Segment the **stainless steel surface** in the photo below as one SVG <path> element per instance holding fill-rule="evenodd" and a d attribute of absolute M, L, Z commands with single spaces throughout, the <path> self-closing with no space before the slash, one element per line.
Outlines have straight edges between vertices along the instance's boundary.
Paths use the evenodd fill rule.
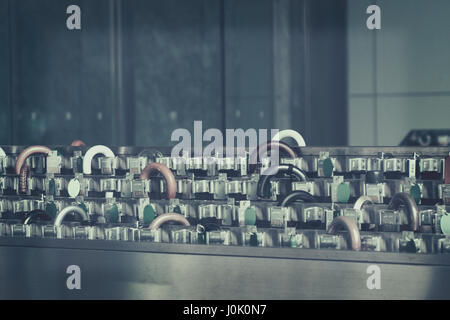
<path fill-rule="evenodd" d="M 0 243 L 0 299 L 20 298 L 27 299 L 82 299 L 86 298 L 149 299 L 367 299 L 450 299 L 450 287 L 445 285 L 450 279 L 450 257 L 409 254 L 338 252 L 330 250 L 231 247 L 149 243 L 143 244 L 109 241 L 55 240 L 33 239 L 12 239 L 1 238 Z M 76 264 L 81 268 L 81 290 L 68 290 L 66 286 L 66 267 Z M 369 276 L 366 269 L 373 264 L 379 266 L 381 273 L 381 289 L 368 289 L 366 283 Z"/>

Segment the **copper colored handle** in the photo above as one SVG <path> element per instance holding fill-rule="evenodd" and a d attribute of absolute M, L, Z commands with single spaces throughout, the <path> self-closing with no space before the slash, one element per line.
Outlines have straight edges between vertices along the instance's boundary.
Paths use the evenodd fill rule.
<path fill-rule="evenodd" d="M 398 210 L 401 205 L 405 205 L 408 217 L 409 223 L 409 227 L 410 231 L 418 231 L 419 227 L 419 210 L 415 201 L 411 195 L 407 193 L 402 192 L 400 193 L 396 193 L 392 198 L 389 204 L 388 209 L 393 210 Z"/>
<path fill-rule="evenodd" d="M 167 199 L 171 199 L 176 197 L 177 189 L 177 184 L 174 175 L 170 169 L 166 166 L 160 163 L 153 162 L 148 164 L 143 170 L 140 175 L 140 179 L 147 180 L 150 176 L 150 174 L 156 171 L 160 173 L 164 178 L 166 182 L 167 188 Z"/>
<path fill-rule="evenodd" d="M 71 146 L 86 146 L 86 144 L 81 140 L 74 140 L 71 144 Z"/>
<path fill-rule="evenodd" d="M 49 148 L 45 146 L 37 145 L 35 146 L 31 146 L 23 150 L 19 155 L 17 159 L 16 164 L 15 171 L 16 169 L 16 174 L 19 175 L 22 167 L 28 157 L 33 154 L 40 153 L 48 154 L 50 152 L 50 148 Z"/>
<path fill-rule="evenodd" d="M 30 170 L 29 166 L 26 165 L 21 167 L 19 178 L 19 192 L 22 193 L 27 193 L 28 189 L 28 178 L 30 171 Z"/>
<path fill-rule="evenodd" d="M 168 222 L 172 221 L 173 222 L 177 222 L 184 225 L 185 226 L 190 226 L 190 224 L 188 220 L 182 215 L 177 213 L 166 213 L 160 215 L 154 219 L 150 226 L 149 225 L 150 230 L 155 230 L 165 223 Z"/>
<path fill-rule="evenodd" d="M 262 154 L 273 147 L 278 147 L 279 150 L 283 151 L 288 154 L 290 158 L 294 159 L 296 156 L 295 152 L 286 144 L 280 141 L 270 141 L 265 143 L 264 143 L 259 146 L 252 153 L 249 158 L 249 165 L 254 168 L 258 162 L 258 154 Z"/>
<path fill-rule="evenodd" d="M 448 156 L 445 158 L 444 167 L 444 175 L 445 173 L 444 180 L 444 184 L 450 184 L 450 156 Z"/>
<path fill-rule="evenodd" d="M 351 218 L 344 216 L 339 216 L 333 220 L 327 232 L 329 234 L 335 235 L 338 231 L 343 229 L 347 231 L 349 235 L 352 250 L 356 251 L 360 251 L 361 247 L 361 243 L 360 232 L 355 222 Z"/>

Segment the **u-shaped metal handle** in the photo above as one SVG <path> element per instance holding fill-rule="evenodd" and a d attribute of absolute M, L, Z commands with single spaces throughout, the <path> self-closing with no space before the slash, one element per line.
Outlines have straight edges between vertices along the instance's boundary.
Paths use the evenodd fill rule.
<path fill-rule="evenodd" d="M 273 147 L 275 147 L 279 150 L 283 151 L 288 154 L 290 158 L 294 159 L 296 156 L 295 152 L 286 144 L 280 141 L 269 141 L 258 146 L 258 148 L 254 149 L 249 158 L 249 164 L 251 168 L 250 171 L 254 171 L 254 169 L 258 163 L 258 160 L 259 156 Z"/>
<path fill-rule="evenodd" d="M 87 145 L 81 140 L 74 140 L 73 142 L 72 140 L 71 146 L 75 146 L 78 147 L 82 146 L 83 147 Z"/>
<path fill-rule="evenodd" d="M 354 204 L 353 208 L 358 210 L 362 210 L 363 207 L 368 204 L 373 204 L 373 202 L 371 198 L 367 196 L 360 196 L 356 201 Z"/>
<path fill-rule="evenodd" d="M 83 173 L 86 174 L 91 174 L 92 172 L 91 166 L 93 157 L 98 154 L 103 154 L 104 156 L 114 158 L 115 156 L 112 150 L 109 148 L 103 145 L 98 145 L 94 146 L 89 149 L 88 150 L 84 156 L 83 161 Z"/>
<path fill-rule="evenodd" d="M 294 139 L 299 147 L 303 147 L 306 146 L 306 143 L 304 139 L 301 134 L 294 130 L 290 129 L 286 129 L 286 130 L 279 131 L 272 139 L 272 141 L 280 141 L 286 138 L 290 138 Z"/>
<path fill-rule="evenodd" d="M 360 232 L 354 220 L 348 217 L 344 216 L 339 216 L 332 221 L 327 232 L 329 234 L 335 235 L 338 231 L 343 229 L 348 232 L 349 236 L 350 243 L 352 250 L 356 251 L 360 251 L 361 247 L 361 241 Z"/>
<path fill-rule="evenodd" d="M 402 192 L 400 193 L 396 193 L 392 198 L 389 204 L 388 209 L 394 210 L 398 210 L 401 205 L 405 205 L 409 221 L 409 227 L 410 231 L 418 231 L 420 222 L 419 210 L 415 201 L 411 195 L 407 193 Z"/>
<path fill-rule="evenodd" d="M 177 185 L 175 177 L 171 170 L 165 165 L 160 163 L 153 162 L 148 164 L 143 170 L 140 175 L 140 179 L 145 180 L 149 178 L 151 173 L 156 171 L 162 174 L 166 182 L 167 188 L 167 199 L 171 199 L 176 197 L 177 189 Z"/>
<path fill-rule="evenodd" d="M 190 226 L 190 224 L 188 220 L 182 215 L 177 213 L 166 213 L 160 215 L 153 220 L 149 227 L 151 230 L 155 230 L 165 223 L 170 221 L 179 223 L 184 225 L 185 226 Z"/>
<path fill-rule="evenodd" d="M 38 153 L 48 154 L 50 152 L 50 148 L 40 145 L 36 145 L 34 146 L 30 146 L 23 150 L 19 155 L 16 161 L 16 163 L 15 170 L 17 175 L 20 175 L 21 170 L 26 160 L 30 155 Z"/>
<path fill-rule="evenodd" d="M 79 214 L 83 220 L 84 221 L 88 221 L 89 219 L 88 215 L 81 207 L 77 206 L 68 206 L 59 212 L 55 219 L 54 225 L 56 226 L 60 226 L 61 225 L 63 220 L 68 213 L 71 212 L 75 212 Z"/>

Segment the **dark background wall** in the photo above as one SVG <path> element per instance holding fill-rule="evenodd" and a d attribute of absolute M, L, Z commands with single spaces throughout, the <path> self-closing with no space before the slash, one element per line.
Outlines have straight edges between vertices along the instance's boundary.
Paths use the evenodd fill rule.
<path fill-rule="evenodd" d="M 347 145 L 346 2 L 331 0 L 146 0 L 0 0 L 0 144 L 68 144 L 74 139 L 81 139 L 90 144 L 131 145 L 169 145 L 172 131 L 177 128 L 192 128 L 194 120 L 202 120 L 205 128 L 290 128 L 301 131 L 309 145 Z M 74 3 L 81 7 L 81 30 L 68 30 L 66 26 L 66 7 Z"/>
<path fill-rule="evenodd" d="M 398 145 L 407 135 L 410 130 L 419 129 L 450 129 L 450 43 L 449 39 L 450 21 L 448 14 L 450 10 L 450 0 L 435 0 L 431 1 L 421 0 L 348 0 L 348 67 L 349 145 Z M 372 4 L 377 4 L 381 9 L 381 30 L 368 30 L 365 23 L 367 17 L 366 8 Z"/>

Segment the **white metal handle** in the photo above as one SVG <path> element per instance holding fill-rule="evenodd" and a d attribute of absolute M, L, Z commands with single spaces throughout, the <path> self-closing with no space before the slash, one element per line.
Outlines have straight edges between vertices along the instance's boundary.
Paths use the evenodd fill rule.
<path fill-rule="evenodd" d="M 106 146 L 102 145 L 97 145 L 92 147 L 86 152 L 86 153 L 83 160 L 83 173 L 86 174 L 90 174 L 92 173 L 91 166 L 92 160 L 95 155 L 99 154 L 103 154 L 104 156 L 114 158 L 115 156 L 111 149 Z"/>
<path fill-rule="evenodd" d="M 286 138 L 291 138 L 295 140 L 298 146 L 302 147 L 306 146 L 305 140 L 304 139 L 301 134 L 296 131 L 291 129 L 286 129 L 288 130 L 283 130 L 278 132 L 272 139 L 272 141 L 280 141 Z"/>
<path fill-rule="evenodd" d="M 77 206 L 68 206 L 61 210 L 56 217 L 54 224 L 55 226 L 59 226 L 61 225 L 63 220 L 68 213 L 71 212 L 76 212 L 80 215 L 84 222 L 89 220 L 89 218 L 87 214 L 81 207 Z"/>

